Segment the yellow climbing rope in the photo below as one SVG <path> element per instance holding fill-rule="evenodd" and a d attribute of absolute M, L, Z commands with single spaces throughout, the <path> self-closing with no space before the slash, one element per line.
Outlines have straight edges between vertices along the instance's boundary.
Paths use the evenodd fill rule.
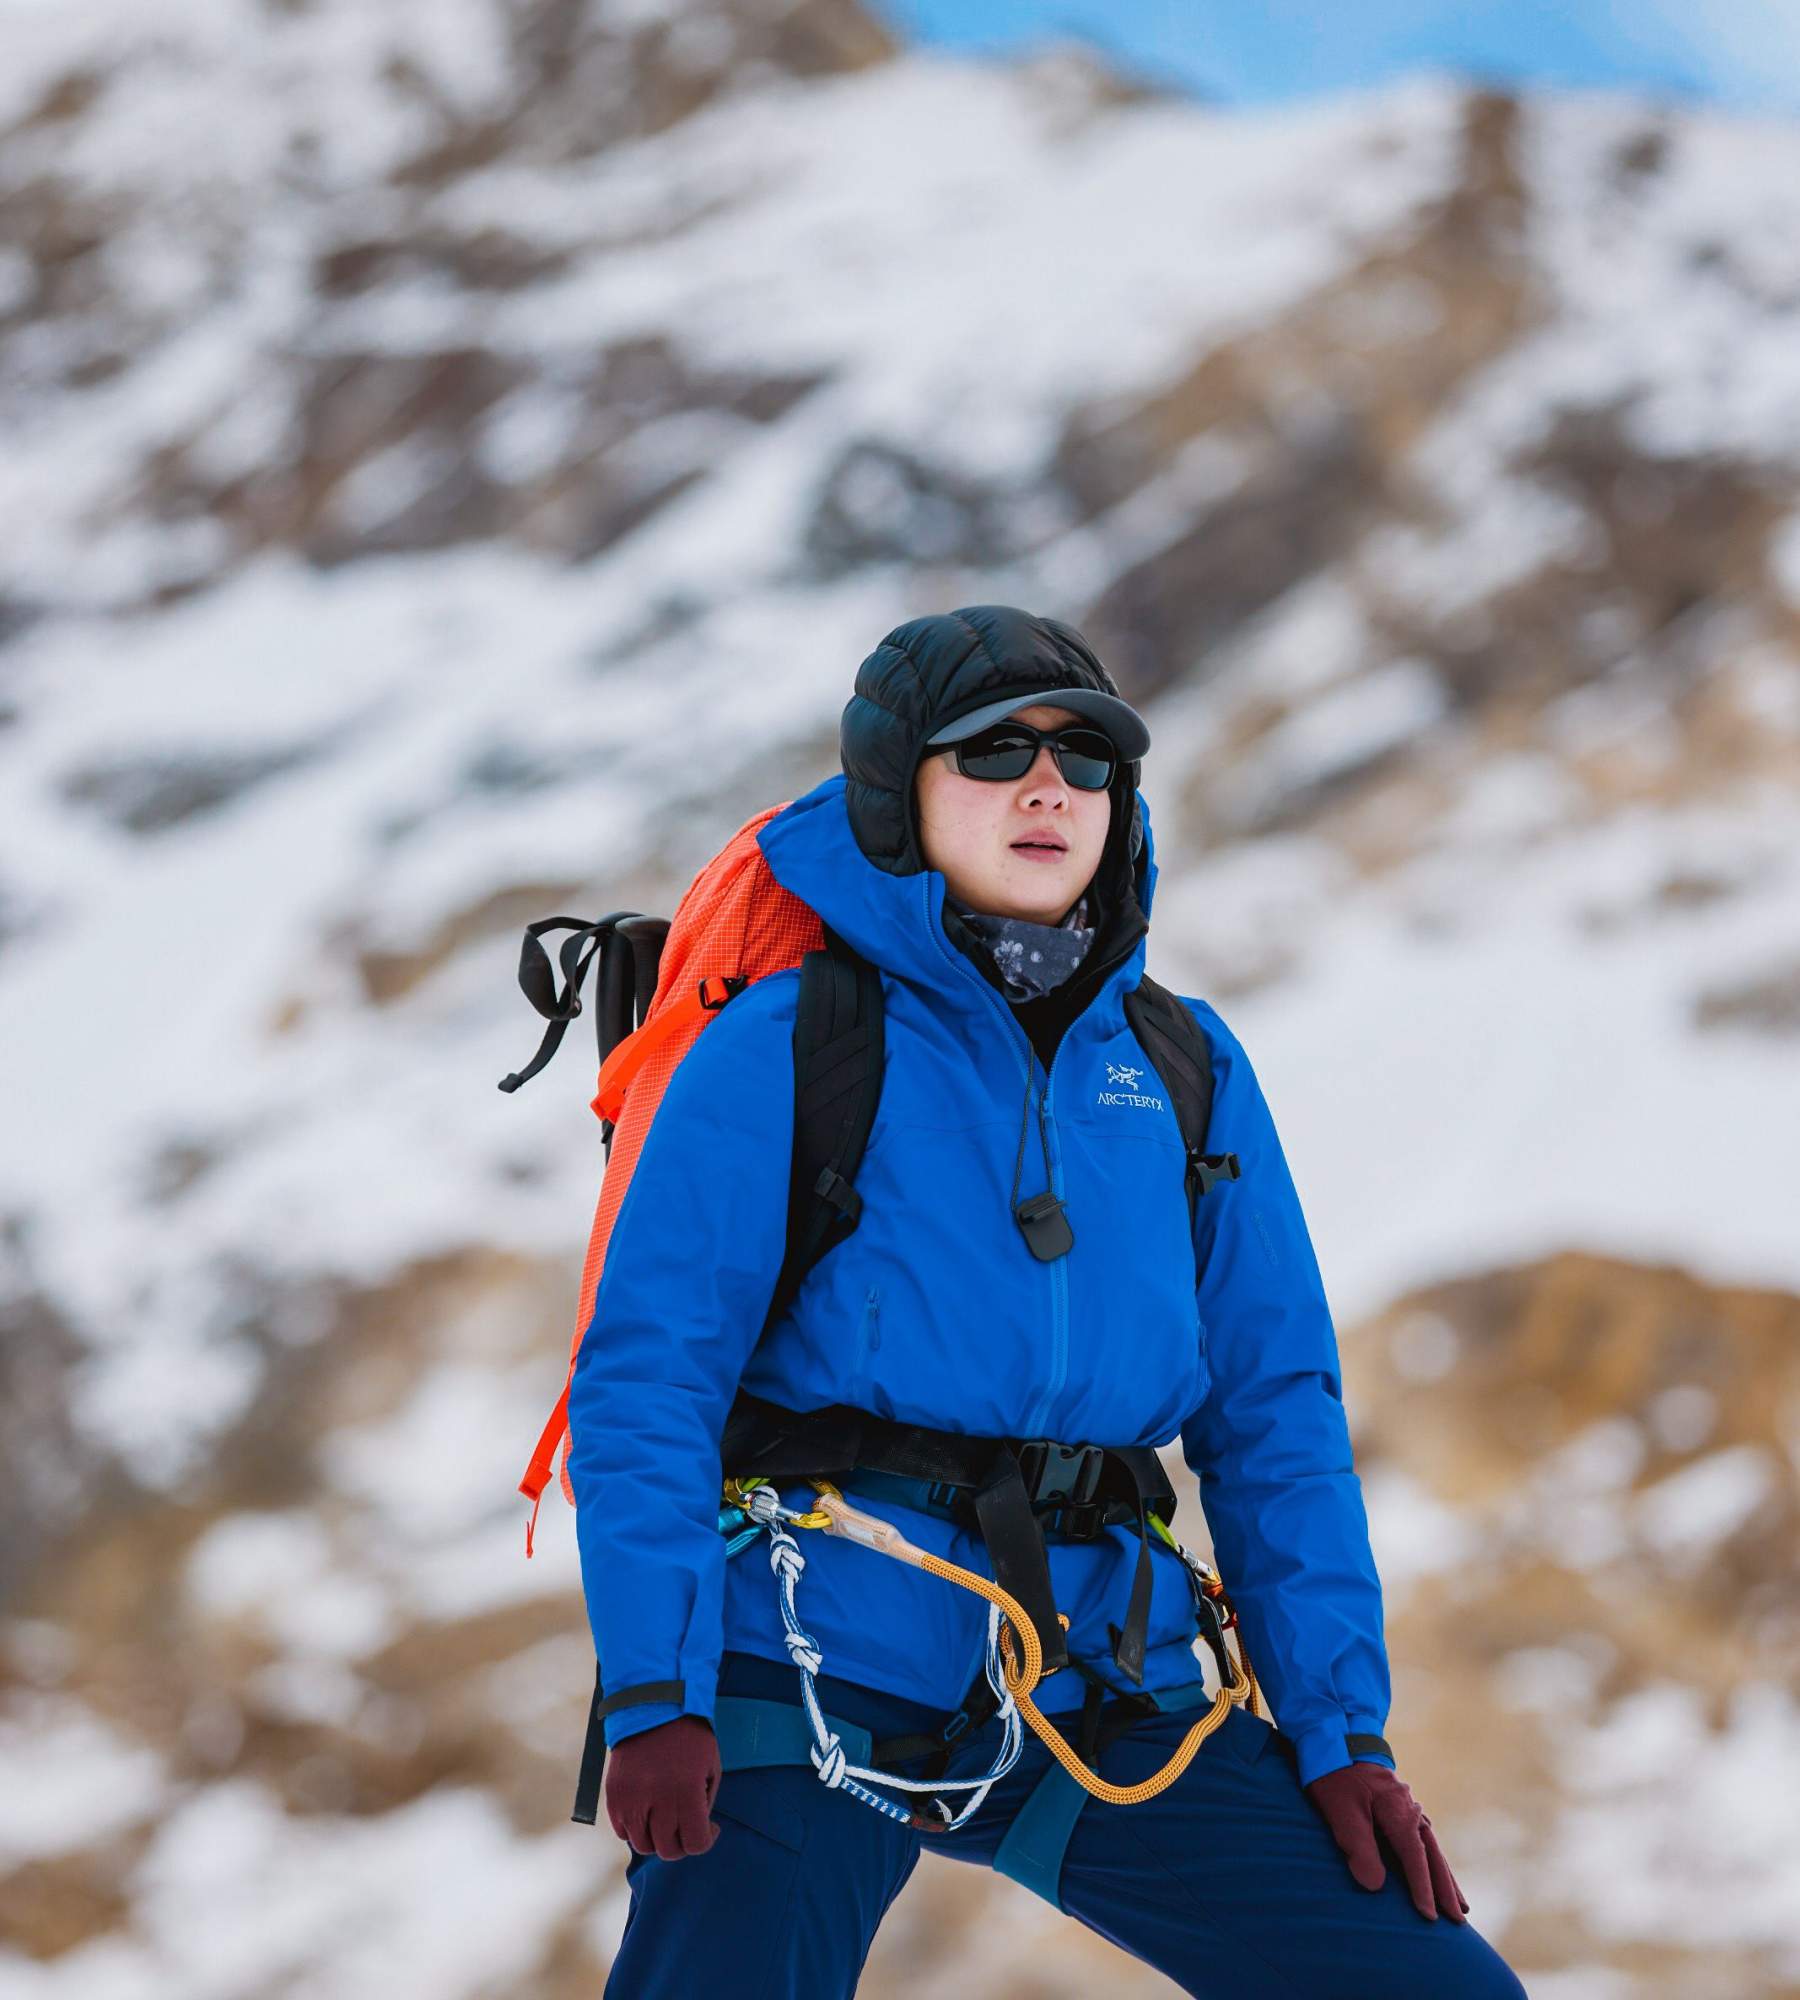
<path fill-rule="evenodd" d="M 814 1479 L 810 1482 L 821 1497 L 817 1508 L 788 1522 L 834 1534 L 964 1587 L 999 1607 L 1006 1621 L 1000 1636 L 1006 1684 L 1023 1719 L 1072 1778 L 1093 1796 L 1107 1803 L 1129 1805 L 1148 1801 L 1172 1785 L 1187 1767 L 1207 1737 L 1223 1724 L 1234 1702 L 1247 1699 L 1254 1714 L 1256 1689 L 1239 1631 L 1240 1672 L 1215 1697 L 1211 1710 L 1194 1724 L 1167 1763 L 1154 1777 L 1133 1785 L 1114 1785 L 1088 1769 L 1074 1748 L 1030 1699 L 1043 1674 L 1042 1647 L 1032 1621 L 1018 1601 L 993 1581 L 918 1548 L 894 1525 L 857 1510 L 831 1483 Z M 1067 1617 L 1057 1614 L 1066 1629 Z"/>

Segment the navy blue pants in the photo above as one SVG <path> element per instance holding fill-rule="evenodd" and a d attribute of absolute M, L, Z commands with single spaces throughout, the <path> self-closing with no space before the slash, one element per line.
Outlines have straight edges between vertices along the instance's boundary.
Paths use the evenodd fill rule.
<path fill-rule="evenodd" d="M 1285 1738 L 1236 1707 L 1173 1786 L 1148 1803 L 1123 1808 L 1087 1800 L 1069 1838 L 1056 1891 L 1065 1912 L 1193 1994 L 1213 2000 L 1522 2000 L 1524 1986 L 1472 1924 L 1422 1918 L 1390 1858 L 1382 1890 L 1362 1890 L 1298 1779 Z M 727 1770 L 712 1811 L 721 1833 L 708 1853 L 671 1862 L 633 1853 L 628 1864 L 631 1904 L 606 2000 L 683 2000 L 714 1991 L 742 2000 L 834 2000 L 853 1994 L 880 1921 L 927 1849 L 950 1861 L 990 1866 L 1016 1812 L 1053 1761 L 1029 1731 L 1019 1761 L 963 1829 L 946 1836 L 919 1835 L 819 1781 L 809 1763 Z M 826 1711 L 884 1736 L 939 1726 L 937 1712 L 824 1674 L 818 1688 Z M 1101 1753 L 1100 1774 L 1118 1784 L 1154 1776 L 1195 1719 L 1192 1713 L 1149 1716 Z M 791 1666 L 727 1652 L 720 1692 L 793 1701 L 799 1684 Z M 991 1722 L 960 1751 L 947 1776 L 977 1776 L 991 1763 L 999 1727 Z"/>

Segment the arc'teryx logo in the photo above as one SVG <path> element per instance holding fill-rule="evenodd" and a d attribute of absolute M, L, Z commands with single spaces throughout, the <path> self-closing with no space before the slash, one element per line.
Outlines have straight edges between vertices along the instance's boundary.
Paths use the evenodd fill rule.
<path fill-rule="evenodd" d="M 1157 1109 L 1163 1109 L 1163 1100 L 1159 1097 L 1139 1092 L 1137 1087 L 1143 1072 L 1142 1067 L 1106 1061 L 1106 1066 L 1108 1084 L 1126 1086 L 1122 1089 L 1106 1089 L 1097 1093 L 1097 1103 L 1110 1106 L 1121 1105 Z"/>

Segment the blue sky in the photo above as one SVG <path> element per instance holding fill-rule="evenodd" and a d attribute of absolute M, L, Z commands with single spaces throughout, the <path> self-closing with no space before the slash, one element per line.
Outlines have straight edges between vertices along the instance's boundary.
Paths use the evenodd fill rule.
<path fill-rule="evenodd" d="M 996 50 L 1061 33 L 1077 33 L 1139 68 L 1236 102 L 1266 102 L 1367 85 L 1421 67 L 1457 69 L 1506 80 L 1582 86 L 1620 86 L 1800 114 L 1800 0 L 1461 0 L 1117 0 L 872 0 L 877 9 L 904 34 L 958 48 Z"/>

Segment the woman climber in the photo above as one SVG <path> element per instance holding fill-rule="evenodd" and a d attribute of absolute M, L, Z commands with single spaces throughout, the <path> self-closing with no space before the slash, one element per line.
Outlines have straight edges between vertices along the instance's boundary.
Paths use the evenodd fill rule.
<path fill-rule="evenodd" d="M 1335 1332 L 1297 1194 L 1249 1058 L 1215 1010 L 1144 978 L 1156 869 L 1139 773 L 1149 731 L 1073 628 L 1001 605 L 903 623 L 863 662 L 841 721 L 842 771 L 760 821 L 744 851 L 766 879 L 761 909 L 788 947 L 764 974 L 698 982 L 705 1023 L 668 1074 L 618 1207 L 567 1395 L 568 1471 L 599 1671 L 590 1782 L 606 1752 L 605 1811 L 630 1854 L 631 1905 L 608 1996 L 849 1996 L 884 1915 L 924 1852 L 1005 1872 L 1194 1994 L 1364 2000 L 1517 2000 L 1523 1987 L 1466 1918 L 1468 1903 L 1383 1737 L 1390 1693 L 1380 1593 L 1341 1395 Z M 1219 1573 L 1181 1548 L 1158 1448 L 1178 1440 L 1199 1486 Z"/>

